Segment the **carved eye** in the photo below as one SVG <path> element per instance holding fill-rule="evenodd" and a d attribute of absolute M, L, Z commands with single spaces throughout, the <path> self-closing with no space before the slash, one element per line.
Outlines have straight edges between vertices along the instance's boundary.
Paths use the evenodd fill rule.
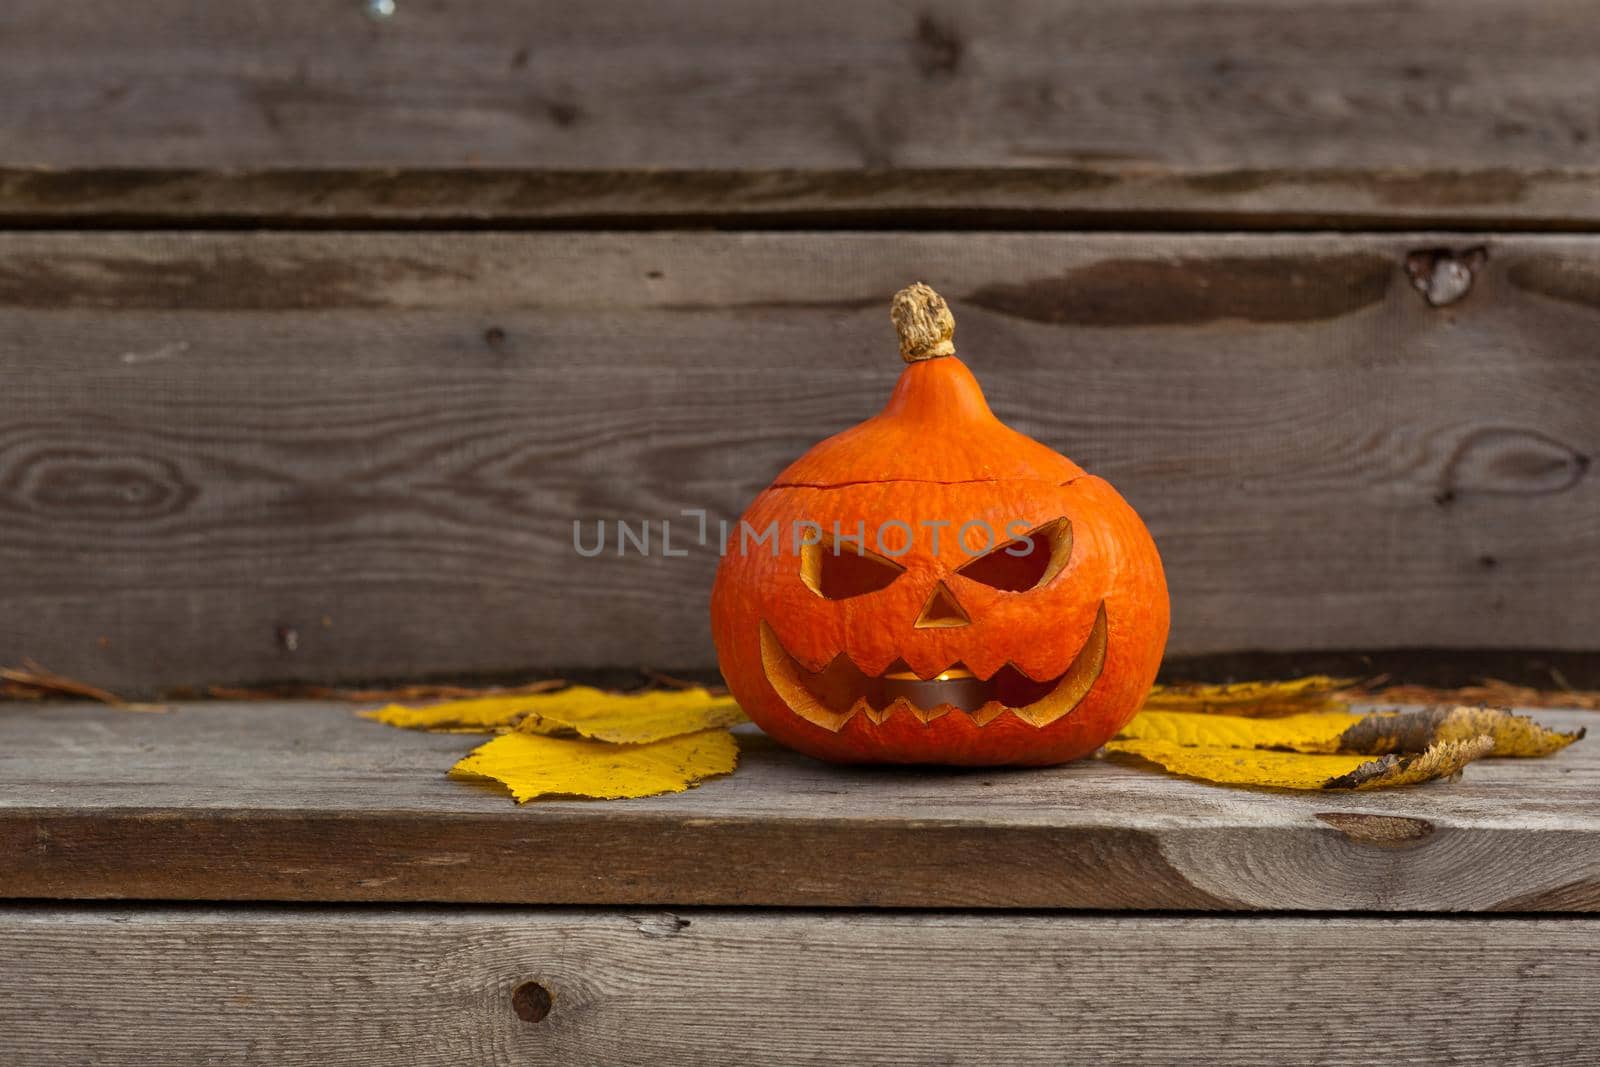
<path fill-rule="evenodd" d="M 1073 539 L 1070 521 L 1062 517 L 1036 528 L 1023 538 L 1001 545 L 958 568 L 957 573 L 964 577 L 1003 591 L 1021 592 L 1037 588 L 1050 581 L 1066 567 L 1071 555 Z"/>
<path fill-rule="evenodd" d="M 849 542 L 835 543 L 825 536 L 819 543 L 801 545 L 801 580 L 816 594 L 829 600 L 842 600 L 885 589 L 906 569 L 894 562 Z"/>

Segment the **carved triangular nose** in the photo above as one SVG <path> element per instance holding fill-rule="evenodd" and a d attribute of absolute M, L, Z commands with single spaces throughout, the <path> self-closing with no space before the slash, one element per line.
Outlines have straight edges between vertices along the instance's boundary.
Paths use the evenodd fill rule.
<path fill-rule="evenodd" d="M 970 619 L 961 607 L 953 594 L 943 583 L 938 583 L 915 623 L 913 628 L 950 628 L 966 626 L 970 623 Z"/>

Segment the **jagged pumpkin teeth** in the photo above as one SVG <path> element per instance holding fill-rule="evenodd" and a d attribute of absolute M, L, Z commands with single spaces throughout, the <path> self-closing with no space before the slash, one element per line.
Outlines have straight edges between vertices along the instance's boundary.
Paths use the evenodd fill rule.
<path fill-rule="evenodd" d="M 977 726 L 986 726 L 1008 710 L 1005 706 L 992 702 L 970 715 Z"/>
<path fill-rule="evenodd" d="M 1140 519 L 1110 487 L 1046 446 L 1005 426 L 992 414 L 972 373 L 954 354 L 954 320 L 941 297 L 917 284 L 896 295 L 891 310 L 906 366 L 883 412 L 820 443 L 785 470 L 745 513 L 740 529 L 776 537 L 748 547 L 737 533 L 720 566 L 712 598 L 713 632 L 725 680 L 750 717 L 779 740 L 814 756 L 852 762 L 912 762 L 978 765 L 1057 763 L 1093 752 L 1134 715 L 1155 675 L 1167 634 L 1168 603 L 1159 557 Z M 1068 405 L 1073 394 L 1071 361 L 1063 359 L 1059 394 Z"/>
<path fill-rule="evenodd" d="M 852 716 L 861 715 L 878 726 L 895 714 L 909 714 L 925 724 L 955 710 L 969 716 L 980 726 L 994 720 L 1001 711 L 1014 710 L 1020 719 L 1041 728 L 1071 712 L 1089 691 L 1103 669 L 1107 630 L 1104 608 L 1100 608 L 1088 638 L 1068 669 L 1058 676 L 1037 683 L 1009 666 L 985 681 L 964 668 L 954 667 L 925 680 L 911 671 L 897 670 L 876 678 L 865 674 L 839 656 L 822 671 L 809 671 L 784 648 L 770 625 L 762 624 L 763 657 L 768 681 L 798 716 L 831 731 L 838 731 Z"/>

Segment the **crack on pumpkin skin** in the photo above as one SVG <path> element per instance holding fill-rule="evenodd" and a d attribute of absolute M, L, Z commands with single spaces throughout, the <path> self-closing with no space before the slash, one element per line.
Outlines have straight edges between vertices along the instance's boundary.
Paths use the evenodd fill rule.
<path fill-rule="evenodd" d="M 1108 630 L 1105 606 L 1102 601 L 1089 636 L 1066 671 L 1051 679 L 1033 679 L 1008 662 L 987 679 L 979 679 L 957 662 L 918 683 L 915 675 L 892 668 L 877 677 L 862 672 L 842 650 L 822 671 L 808 671 L 785 649 L 768 622 L 760 623 L 761 658 L 767 682 L 796 716 L 836 734 L 857 714 L 878 726 L 894 715 L 911 715 L 925 725 L 948 714 L 967 714 L 980 728 L 1008 713 L 1036 728 L 1044 728 L 1070 714 L 1085 699 L 1104 669 Z M 912 697 L 942 691 L 950 700 L 932 701 L 927 708 Z M 1025 695 L 1029 698 L 1010 703 L 998 698 Z"/>
<path fill-rule="evenodd" d="M 985 478 L 944 480 L 912 478 L 865 479 L 850 481 L 817 482 L 795 481 L 776 481 L 768 489 L 785 489 L 792 488 L 822 490 L 839 489 L 867 485 L 917 484 L 949 486 L 1005 483 L 1010 484 L 1027 484 L 1026 480 L 1001 476 Z M 1085 472 L 1063 481 L 1036 483 L 1062 488 L 1069 487 L 1077 482 L 1095 476 Z"/>

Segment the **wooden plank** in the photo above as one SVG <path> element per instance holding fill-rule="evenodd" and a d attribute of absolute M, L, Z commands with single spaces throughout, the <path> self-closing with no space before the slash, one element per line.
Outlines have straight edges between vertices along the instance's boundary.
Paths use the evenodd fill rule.
<path fill-rule="evenodd" d="M 113 688 L 650 664 L 665 669 L 711 666 L 706 609 L 715 548 L 663 559 L 659 523 L 672 520 L 680 549 L 694 508 L 730 521 L 794 455 L 880 407 L 898 369 L 884 307 L 896 287 L 923 276 L 954 300 L 961 346 L 1002 416 L 1112 480 L 1147 518 L 1166 559 L 1174 600 L 1173 656 L 1257 649 L 1594 648 L 1600 587 L 1599 366 L 1591 345 L 1600 298 L 1600 241 L 1580 237 L 1496 236 L 1465 298 L 1434 308 L 1414 289 L 1405 266 L 1414 250 L 1482 243 L 1453 235 L 813 234 L 12 234 L 0 236 L 0 355 L 8 396 L 0 418 L 0 663 L 27 657 Z M 654 523 L 653 554 L 579 558 L 574 522 Z"/>
<path fill-rule="evenodd" d="M 693 912 L 636 914 L 462 910 L 225 910 L 12 908 L 0 911 L 0 948 L 7 961 L 7 996 L 0 999 L 0 1050 L 39 1065 L 190 1063 L 449 1065 L 462 1064 L 1057 1064 L 1064 1062 L 1282 1064 L 1586 1062 L 1599 1035 L 1592 1001 L 1600 970 L 1594 919 L 1541 920 L 1080 917 Z"/>
<path fill-rule="evenodd" d="M 549 801 L 516 807 L 500 788 L 450 781 L 444 774 L 478 739 L 404 732 L 359 719 L 345 705 L 213 703 L 151 716 L 72 704 L 0 708 L 0 895 L 9 898 L 445 902 L 552 904 L 1375 911 L 1600 911 L 1600 749 L 1588 741 L 1547 759 L 1474 763 L 1460 781 L 1401 791 L 1352 794 L 1264 793 L 1209 786 L 1119 764 L 1091 760 L 1049 770 L 968 772 L 839 768 L 802 758 L 741 727 L 741 769 L 684 794 L 622 802 Z M 1539 711 L 1537 719 L 1566 728 L 1590 725 L 1594 713 Z"/>
<path fill-rule="evenodd" d="M 1301 229 L 1379 230 L 1410 229 L 1592 231 L 1600 227 L 1600 171 L 1579 169 L 1190 169 L 1102 164 L 1094 167 L 938 168 L 854 170 L 653 170 L 561 171 L 504 168 L 187 170 L 167 168 L 0 168 L 0 223 L 11 226 L 236 227 L 352 228 L 390 226 L 541 228 L 769 227 L 1270 230 Z"/>
<path fill-rule="evenodd" d="M 284 0 L 270 4 L 9 0 L 0 28 L 0 159 L 63 166 L 529 166 L 543 169 L 1024 166 L 1110 162 L 1205 167 L 1555 167 L 1600 165 L 1600 129 L 1589 88 L 1600 31 L 1584 3 L 1445 0 L 1355 8 L 1339 0 L 1229 0 L 1107 0 L 1065 8 L 1048 0 L 1018 0 L 975 8 L 958 0 L 925 0 L 912 7 L 827 0 L 812 3 L 680 1 L 668 4 L 399 1 L 393 18 L 369 19 L 364 3 Z"/>

